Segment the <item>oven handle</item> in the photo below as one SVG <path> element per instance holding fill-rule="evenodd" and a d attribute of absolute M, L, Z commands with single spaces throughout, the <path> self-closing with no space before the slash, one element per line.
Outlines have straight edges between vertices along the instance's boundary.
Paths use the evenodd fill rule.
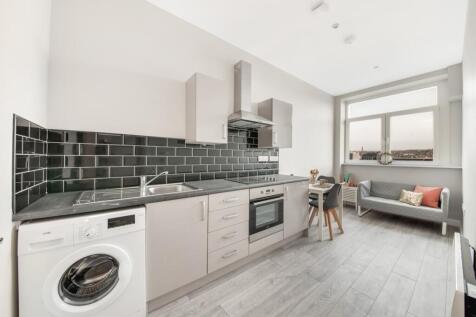
<path fill-rule="evenodd" d="M 283 199 L 282 195 L 281 197 L 276 198 L 262 201 L 256 202 L 252 202 L 251 204 L 255 206 L 258 206 L 266 204 L 277 201 L 282 201 Z"/>

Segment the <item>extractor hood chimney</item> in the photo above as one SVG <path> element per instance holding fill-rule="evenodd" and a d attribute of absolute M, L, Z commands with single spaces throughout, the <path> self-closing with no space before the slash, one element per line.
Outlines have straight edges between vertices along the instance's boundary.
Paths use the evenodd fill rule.
<path fill-rule="evenodd" d="M 260 128 L 273 125 L 274 123 L 252 112 L 251 111 L 251 64 L 245 61 L 241 61 L 234 65 L 234 110 L 235 112 L 228 117 L 228 126 L 230 127 L 242 129 L 251 128 Z"/>

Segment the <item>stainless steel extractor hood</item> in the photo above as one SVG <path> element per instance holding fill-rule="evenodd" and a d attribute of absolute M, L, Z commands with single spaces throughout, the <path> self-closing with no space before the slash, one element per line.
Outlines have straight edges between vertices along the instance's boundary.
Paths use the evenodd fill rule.
<path fill-rule="evenodd" d="M 230 127 L 243 129 L 250 128 L 260 128 L 274 125 L 273 122 L 266 119 L 252 112 L 251 111 L 251 64 L 245 61 L 241 61 L 234 65 L 234 111 L 228 118 L 228 126 Z"/>

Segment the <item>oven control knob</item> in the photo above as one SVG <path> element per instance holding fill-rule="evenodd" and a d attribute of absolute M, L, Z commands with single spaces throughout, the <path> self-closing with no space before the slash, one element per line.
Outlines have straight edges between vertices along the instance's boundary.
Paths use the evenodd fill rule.
<path fill-rule="evenodd" d="M 264 194 L 264 191 L 259 192 L 262 194 Z"/>
<path fill-rule="evenodd" d="M 274 192 L 274 189 L 270 190 L 273 192 Z"/>

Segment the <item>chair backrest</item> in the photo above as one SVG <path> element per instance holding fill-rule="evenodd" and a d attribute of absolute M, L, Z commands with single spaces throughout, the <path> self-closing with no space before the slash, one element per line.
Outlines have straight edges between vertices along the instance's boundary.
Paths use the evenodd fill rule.
<path fill-rule="evenodd" d="M 339 206 L 339 196 L 341 189 L 341 184 L 334 184 L 330 190 L 328 192 L 325 200 L 323 206 L 324 210 L 326 210 L 336 208 Z"/>
<path fill-rule="evenodd" d="M 320 176 L 319 175 L 318 180 L 326 180 L 327 183 L 335 184 L 335 178 L 331 176 Z"/>

